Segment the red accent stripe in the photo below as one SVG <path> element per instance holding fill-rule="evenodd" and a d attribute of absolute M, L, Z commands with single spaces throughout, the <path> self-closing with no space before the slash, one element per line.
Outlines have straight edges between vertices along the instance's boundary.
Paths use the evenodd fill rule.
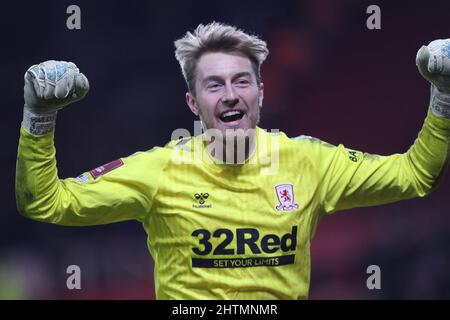
<path fill-rule="evenodd" d="M 90 173 L 93 177 L 95 179 L 100 176 L 105 174 L 123 165 L 125 163 L 121 160 L 123 159 L 118 159 L 98 167 L 90 171 Z"/>

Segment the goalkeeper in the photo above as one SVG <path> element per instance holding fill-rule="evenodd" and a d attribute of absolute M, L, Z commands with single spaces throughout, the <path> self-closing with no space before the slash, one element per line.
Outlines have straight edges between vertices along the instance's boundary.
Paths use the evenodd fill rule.
<path fill-rule="evenodd" d="M 56 117 L 60 109 L 83 98 L 89 90 L 88 80 L 72 62 L 47 61 L 31 67 L 25 74 L 24 99 L 24 118 L 21 126 L 16 173 L 16 193 L 18 208 L 22 215 L 35 220 L 67 226 L 82 226 L 104 224 L 128 220 L 139 220 L 148 235 L 147 245 L 155 263 L 155 285 L 157 299 L 304 299 L 308 297 L 310 281 L 310 246 L 317 226 L 323 216 L 343 209 L 382 204 L 426 195 L 436 188 L 448 166 L 450 145 L 450 40 L 436 40 L 418 50 L 416 61 L 419 72 L 431 85 L 431 98 L 422 130 L 407 152 L 388 156 L 375 155 L 331 145 L 307 136 L 289 138 L 283 133 L 271 134 L 257 127 L 265 90 L 259 70 L 269 52 L 265 42 L 234 27 L 216 23 L 201 25 L 175 42 L 176 56 L 187 84 L 186 103 L 200 119 L 205 132 L 195 137 L 170 141 L 167 145 L 118 159 L 73 178 L 59 179 L 57 171 L 54 142 Z M 265 171 L 271 164 L 261 159 L 277 161 L 277 170 Z M 221 139 L 209 139 L 216 133 Z M 188 157 L 196 161 L 180 161 Z M 237 139 L 227 139 L 234 134 Z"/>

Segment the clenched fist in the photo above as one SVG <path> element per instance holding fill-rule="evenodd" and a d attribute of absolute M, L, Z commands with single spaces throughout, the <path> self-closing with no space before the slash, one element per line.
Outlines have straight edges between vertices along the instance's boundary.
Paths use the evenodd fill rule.
<path fill-rule="evenodd" d="M 419 50 L 416 57 L 416 64 L 422 76 L 431 83 L 431 90 L 430 105 L 433 113 L 441 117 L 450 118 L 450 39 L 440 40 L 442 39 L 433 41 L 427 46 L 422 46 Z"/>
<path fill-rule="evenodd" d="M 82 74 L 74 63 L 70 62 L 49 60 L 39 64 L 31 66 L 26 72 L 24 76 L 25 81 L 24 90 L 24 94 L 25 108 L 36 114 L 49 113 L 60 109 L 72 103 L 82 99 L 86 95 L 89 90 L 89 85 L 87 77 Z"/>

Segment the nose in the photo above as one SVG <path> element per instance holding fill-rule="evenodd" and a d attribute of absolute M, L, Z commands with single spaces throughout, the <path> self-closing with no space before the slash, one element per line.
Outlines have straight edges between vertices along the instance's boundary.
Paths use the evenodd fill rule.
<path fill-rule="evenodd" d="M 232 85 L 226 85 L 225 88 L 224 96 L 222 98 L 222 102 L 228 106 L 230 106 L 232 107 L 238 103 L 239 99 L 239 98 L 234 89 Z"/>

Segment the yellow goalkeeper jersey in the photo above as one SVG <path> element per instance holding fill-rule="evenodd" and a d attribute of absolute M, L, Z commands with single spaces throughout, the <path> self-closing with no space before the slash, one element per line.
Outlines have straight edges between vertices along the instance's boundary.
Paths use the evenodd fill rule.
<path fill-rule="evenodd" d="M 36 220 L 62 225 L 78 226 L 104 224 L 134 219 L 141 223 L 148 235 L 148 248 L 155 262 L 154 274 L 157 299 L 307 299 L 310 282 L 310 245 L 317 226 L 323 216 L 341 209 L 381 204 L 425 195 L 436 187 L 448 163 L 450 139 L 450 120 L 439 118 L 429 111 L 423 127 L 416 141 L 406 153 L 383 156 L 368 154 L 346 148 L 342 145 L 334 146 L 310 137 L 288 138 L 284 133 L 273 133 L 257 128 L 257 147 L 245 164 L 236 165 L 216 164 L 203 147 L 202 136 L 169 142 L 165 147 L 158 147 L 116 160 L 82 174 L 76 178 L 58 179 L 53 134 L 34 135 L 21 128 L 16 173 L 16 192 L 18 208 L 23 215 Z"/>

